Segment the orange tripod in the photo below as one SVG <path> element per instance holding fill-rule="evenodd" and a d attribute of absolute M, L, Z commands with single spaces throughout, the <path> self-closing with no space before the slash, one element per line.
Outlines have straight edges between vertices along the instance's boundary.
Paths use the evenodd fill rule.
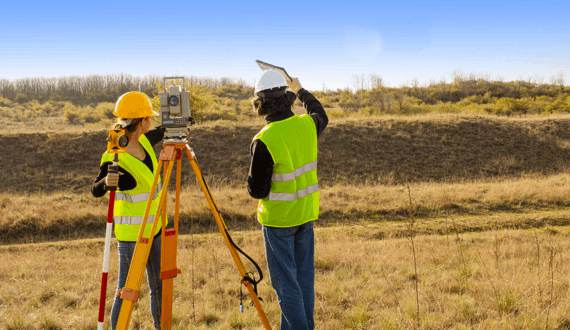
<path fill-rule="evenodd" d="M 140 289 L 153 238 L 158 219 L 162 216 L 161 249 L 162 308 L 161 317 L 161 329 L 171 329 L 172 317 L 173 289 L 173 280 L 180 272 L 176 263 L 176 257 L 178 238 L 182 160 L 182 153 L 186 156 L 195 175 L 219 230 L 241 277 L 241 284 L 244 285 L 252 300 L 261 321 L 265 329 L 271 329 L 270 325 L 256 292 L 256 286 L 260 279 L 255 281 L 246 270 L 239 253 L 241 253 L 252 262 L 253 260 L 239 249 L 230 236 L 224 221 L 209 190 L 198 164 L 195 154 L 185 139 L 165 140 L 159 157 L 159 161 L 147 203 L 126 282 L 120 293 L 123 300 L 117 324 L 117 330 L 127 330 L 134 305 L 139 296 Z M 168 187 L 175 161 L 176 163 L 176 190 L 173 226 L 165 227 L 167 196 Z M 159 206 L 148 237 L 144 236 L 144 231 L 150 211 L 153 196 L 157 188 L 161 169 L 164 171 L 164 182 Z"/>

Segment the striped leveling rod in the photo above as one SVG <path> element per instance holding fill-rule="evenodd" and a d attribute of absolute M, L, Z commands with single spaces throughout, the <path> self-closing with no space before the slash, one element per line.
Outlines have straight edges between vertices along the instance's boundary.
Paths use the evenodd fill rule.
<path fill-rule="evenodd" d="M 104 328 L 105 307 L 106 301 L 106 295 L 108 279 L 108 275 L 110 260 L 110 245 L 112 236 L 113 220 L 114 207 L 115 197 L 115 189 L 110 191 L 109 203 L 107 217 L 103 259 L 101 279 L 101 287 L 100 294 L 99 309 L 97 329 L 99 330 L 103 330 Z M 114 162 L 113 166 L 117 166 L 115 162 Z"/>

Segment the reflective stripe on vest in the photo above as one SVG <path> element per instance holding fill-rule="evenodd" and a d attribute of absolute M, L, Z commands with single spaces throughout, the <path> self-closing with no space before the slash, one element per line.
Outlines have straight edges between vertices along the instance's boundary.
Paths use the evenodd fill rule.
<path fill-rule="evenodd" d="M 309 163 L 302 166 L 296 169 L 292 172 L 287 173 L 273 174 L 272 177 L 272 181 L 276 182 L 283 181 L 289 181 L 294 179 L 309 171 L 318 169 L 317 168 L 317 161 L 316 161 Z"/>
<path fill-rule="evenodd" d="M 135 203 L 146 201 L 148 200 L 150 193 L 144 193 L 133 195 L 132 195 L 118 191 L 117 191 L 115 196 L 115 200 L 119 200 L 128 202 Z M 160 192 L 162 188 L 162 184 L 160 182 L 155 192 L 153 199 L 155 199 Z"/>
<path fill-rule="evenodd" d="M 115 224 L 130 225 L 139 225 L 141 224 L 144 217 L 142 216 L 114 216 L 113 219 Z M 147 220 L 147 224 L 152 223 L 154 220 L 155 215 L 149 215 Z"/>
<path fill-rule="evenodd" d="M 302 198 L 309 194 L 316 192 L 320 189 L 319 188 L 318 184 L 310 186 L 309 186 L 294 193 L 278 193 L 270 192 L 268 198 L 269 200 L 278 201 L 294 201 L 298 199 Z"/>

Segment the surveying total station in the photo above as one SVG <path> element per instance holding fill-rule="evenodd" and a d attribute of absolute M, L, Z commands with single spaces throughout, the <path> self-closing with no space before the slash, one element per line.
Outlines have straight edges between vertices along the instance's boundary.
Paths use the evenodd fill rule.
<path fill-rule="evenodd" d="M 134 306 L 140 295 L 140 289 L 153 240 L 156 227 L 161 222 L 161 266 L 162 294 L 161 329 L 171 329 L 174 280 L 181 272 L 177 264 L 177 248 L 179 231 L 181 178 L 183 153 L 188 161 L 224 241 L 240 277 L 240 286 L 243 285 L 250 296 L 264 328 L 272 329 L 257 294 L 257 284 L 264 278 L 260 266 L 232 240 L 222 216 L 209 189 L 198 163 L 196 156 L 189 143 L 189 127 L 193 123 L 190 106 L 190 95 L 186 87 L 185 77 L 165 77 L 163 86 L 164 90 L 159 94 L 161 124 L 166 129 L 158 164 L 146 205 L 145 211 L 136 242 L 135 248 L 124 288 L 120 288 L 120 296 L 123 300 L 117 323 L 117 329 L 124 330 L 128 328 Z M 167 203 L 167 193 L 175 162 L 176 163 L 175 182 L 175 200 L 173 221 L 166 226 L 164 222 L 157 219 L 166 219 Z M 149 219 L 152 199 L 157 189 L 162 169 L 163 181 L 157 215 L 152 220 L 150 234 L 145 235 L 144 229 Z M 255 272 L 246 270 L 240 255 L 244 256 L 255 268 Z M 114 136 L 117 143 L 121 142 L 118 131 Z"/>
<path fill-rule="evenodd" d="M 160 107 L 160 113 L 161 125 L 166 128 L 165 137 L 166 140 L 172 139 L 177 140 L 187 140 L 188 127 L 194 123 L 191 115 L 190 104 L 190 97 L 189 93 L 184 87 L 185 80 L 184 77 L 165 77 L 163 81 L 164 91 L 159 93 Z"/>

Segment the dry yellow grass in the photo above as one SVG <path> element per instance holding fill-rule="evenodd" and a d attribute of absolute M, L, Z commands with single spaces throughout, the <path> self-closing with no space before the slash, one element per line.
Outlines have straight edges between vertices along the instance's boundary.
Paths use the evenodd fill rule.
<path fill-rule="evenodd" d="M 459 114 L 431 114 L 412 116 L 366 116 L 359 114 L 340 119 L 333 109 L 330 127 L 321 139 L 320 170 L 322 177 L 322 215 L 317 228 L 317 295 L 316 314 L 318 329 L 392 329 L 411 328 L 417 323 L 414 283 L 419 280 L 420 326 L 425 329 L 570 329 L 567 251 L 570 246 L 570 173 L 564 172 L 568 165 L 570 115 L 528 116 L 517 118 Z M 104 143 L 101 124 L 69 127 L 61 119 L 32 119 L 7 125 L 0 135 L 0 147 L 7 156 L 0 196 L 0 329 L 93 329 L 95 324 L 104 223 L 107 198 L 97 199 L 86 193 Z M 239 314 L 239 279 L 218 234 L 200 192 L 193 184 L 183 190 L 182 232 L 192 230 L 200 234 L 182 237 L 179 260 L 184 273 L 176 280 L 175 328 L 251 329 L 260 327 L 253 307 Z M 243 182 L 248 162 L 247 146 L 252 135 L 264 124 L 260 118 L 248 123 L 213 121 L 194 127 L 191 140 L 234 238 L 265 267 L 260 233 L 250 230 L 259 226 L 254 218 L 256 201 L 248 196 Z M 260 288 L 272 323 L 276 326 L 280 309 L 267 281 Z M 133 323 L 144 330 L 150 327 L 147 295 L 140 302 Z M 94 237 L 98 239 L 36 244 L 7 245 L 13 243 Z M 414 241 L 418 263 L 418 277 L 414 272 L 409 235 L 418 234 Z M 116 283 L 116 257 L 114 248 L 110 284 Z M 411 206 L 405 185 L 396 184 L 410 180 Z M 415 225 L 410 232 L 410 214 L 415 216 Z M 559 173 L 547 176 L 527 173 Z"/>
<path fill-rule="evenodd" d="M 532 176 L 515 179 L 476 181 L 453 183 L 419 183 L 410 185 L 414 201 L 414 210 L 410 210 L 405 187 L 401 185 L 388 186 L 374 185 L 348 185 L 338 184 L 322 189 L 322 224 L 373 222 L 406 219 L 410 211 L 421 217 L 444 217 L 450 215 L 468 215 L 485 216 L 498 212 L 531 212 L 530 217 L 519 224 L 526 226 L 542 226 L 550 222 L 537 220 L 532 213 L 538 210 L 562 211 L 570 207 L 567 197 L 570 193 L 570 174 L 564 173 L 551 176 Z M 0 197 L 0 209 L 3 215 L 0 219 L 0 238 L 4 243 L 69 238 L 101 236 L 106 212 L 107 198 L 94 198 L 88 194 L 58 193 L 30 194 L 14 194 L 2 193 Z M 222 182 L 212 182 L 212 191 L 231 229 L 249 229 L 257 224 L 254 218 L 256 203 L 241 186 L 228 186 Z M 182 190 L 182 215 L 184 230 L 188 230 L 188 221 L 195 221 L 198 231 L 213 231 L 215 227 L 200 191 L 193 185 Z M 563 212 L 557 212 L 553 223 L 561 224 L 570 223 L 570 217 Z M 516 226 L 515 222 L 508 226 Z"/>
<path fill-rule="evenodd" d="M 451 239 L 438 235 L 420 236 L 415 239 L 419 266 L 420 322 L 422 329 L 540 329 L 567 328 L 570 322 L 566 312 L 570 306 L 568 295 L 570 280 L 566 275 L 570 270 L 567 252 L 570 247 L 570 230 L 565 227 L 549 227 L 542 230 L 501 230 L 493 232 L 460 234 Z M 405 239 L 380 239 L 373 234 L 379 227 L 375 225 L 361 226 L 337 226 L 316 229 L 316 320 L 318 329 L 393 329 L 412 328 L 415 323 L 415 303 L 414 280 L 409 241 Z M 7 246 L 0 247 L 0 277 L 3 283 L 0 290 L 0 327 L 8 329 L 94 329 L 96 316 L 102 244 L 101 240 L 78 241 Z M 239 314 L 238 278 L 219 236 L 214 233 L 182 237 L 179 259 L 183 272 L 175 284 L 175 329 L 257 329 L 259 324 L 253 307 L 247 307 L 245 313 Z M 234 233 L 235 239 L 265 267 L 260 231 Z M 267 281 L 260 288 L 265 307 L 274 326 L 278 324 L 278 303 Z M 151 329 L 146 291 L 134 314 L 133 324 L 142 329 Z M 114 250 L 110 284 L 115 284 L 116 258 Z"/>
<path fill-rule="evenodd" d="M 570 167 L 570 121 L 562 116 L 545 118 L 503 119 L 495 117 L 408 117 L 367 118 L 362 120 L 333 121 L 320 139 L 319 162 L 319 173 L 322 185 L 347 184 L 387 184 L 430 181 L 454 181 L 518 177 L 530 174 L 553 174 L 567 171 Z M 86 191 L 97 172 L 100 156 L 105 146 L 105 132 L 101 130 L 97 132 L 76 133 L 0 134 L 0 153 L 8 156 L 0 165 L 0 181 L 4 183 L 0 191 L 18 193 L 70 191 L 81 193 Z M 221 178 L 227 183 L 235 185 L 244 183 L 250 160 L 248 145 L 262 123 L 235 124 L 220 123 L 192 128 L 191 143 L 208 178 Z"/>
<path fill-rule="evenodd" d="M 546 120 L 558 121 L 570 119 L 570 114 L 559 113 L 551 114 L 533 114 L 521 116 L 500 116 L 482 113 L 442 113 L 432 112 L 413 114 L 400 115 L 390 114 L 378 114 L 374 115 L 355 112 L 356 113 L 348 113 L 339 109 L 327 109 L 326 109 L 331 119 L 331 124 L 359 124 L 363 122 L 374 122 L 390 120 L 399 121 L 412 122 L 452 121 L 460 119 L 480 119 L 497 120 L 509 122 L 538 122 Z M 12 135 L 32 133 L 72 133 L 95 132 L 105 129 L 109 122 L 87 123 L 80 125 L 71 125 L 62 117 L 44 117 L 21 118 L 17 121 L 7 121 L 7 125 L 0 130 L 0 135 Z M 260 127 L 264 125 L 264 120 L 260 117 L 252 117 L 246 122 L 241 122 L 233 120 L 210 120 L 199 123 L 192 128 L 205 128 L 220 127 L 251 126 Z M 304 109 L 298 105 L 294 110 L 300 114 L 304 113 Z"/>

